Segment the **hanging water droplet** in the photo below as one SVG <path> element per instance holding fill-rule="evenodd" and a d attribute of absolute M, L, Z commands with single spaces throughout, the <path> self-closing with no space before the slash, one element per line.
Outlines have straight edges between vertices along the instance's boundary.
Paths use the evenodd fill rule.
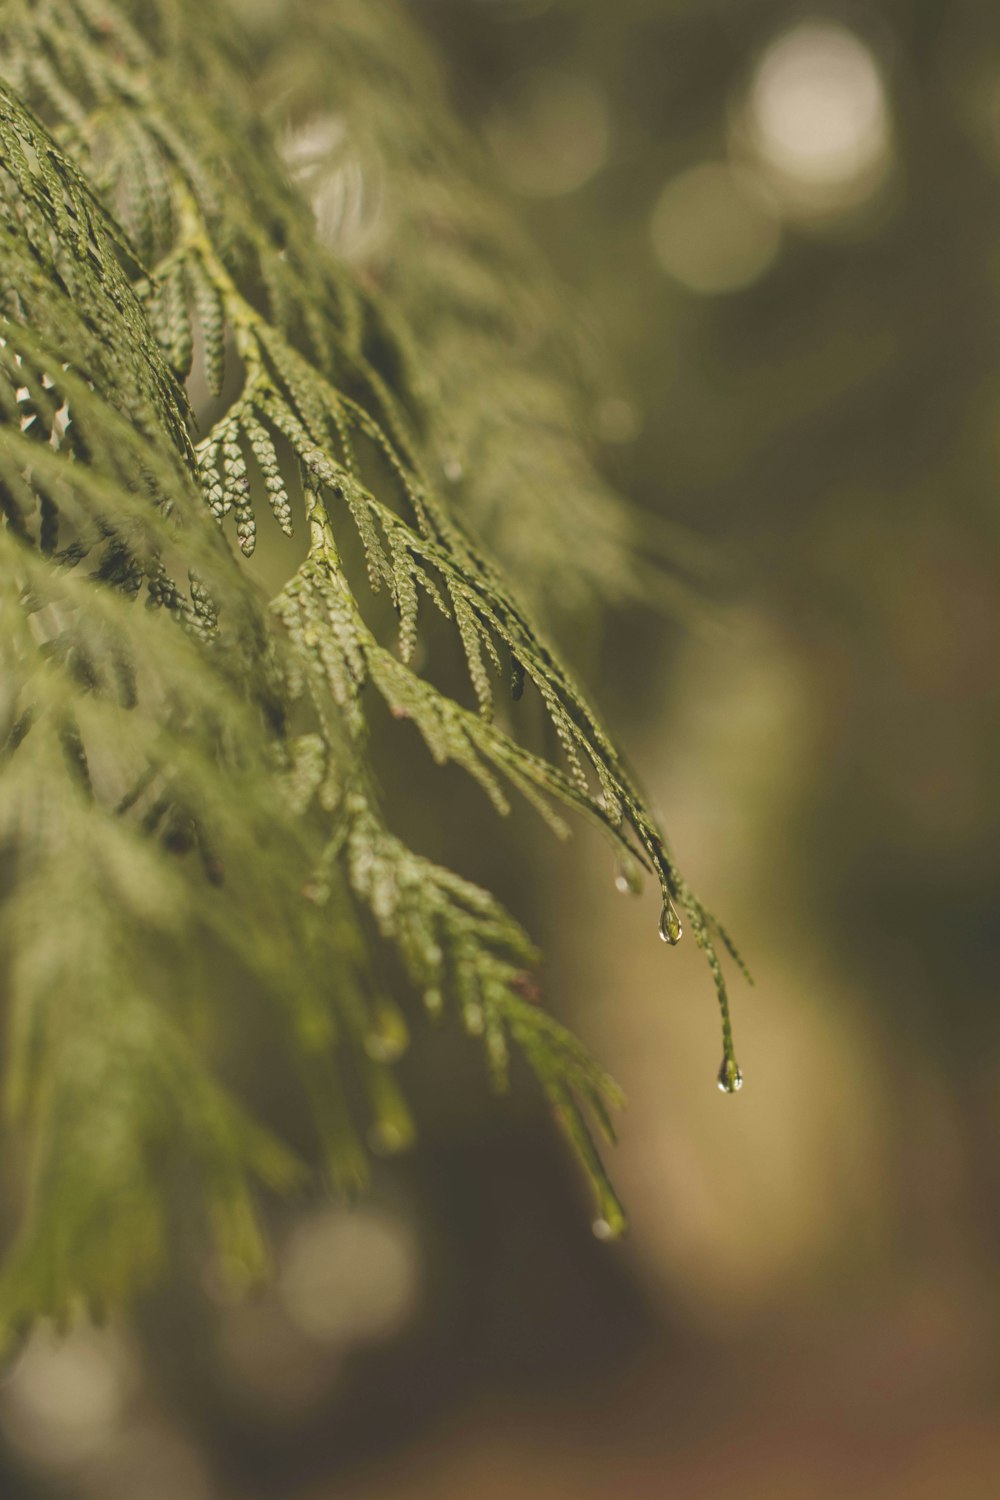
<path fill-rule="evenodd" d="M 615 889 L 622 894 L 640 895 L 642 890 L 642 876 L 640 868 L 635 861 L 619 858 L 616 868 L 615 879 Z"/>
<path fill-rule="evenodd" d="M 614 1228 L 608 1220 L 601 1216 L 593 1221 L 591 1228 L 594 1235 L 599 1241 L 608 1241 L 614 1239 L 616 1235 Z"/>
<path fill-rule="evenodd" d="M 683 928 L 680 917 L 672 901 L 667 900 L 662 909 L 659 926 L 659 933 L 661 940 L 673 946 L 679 942 L 683 934 Z"/>
<path fill-rule="evenodd" d="M 739 1091 L 743 1085 L 743 1079 L 741 1071 L 734 1058 L 724 1057 L 717 1078 L 717 1084 L 720 1091 L 731 1094 Z"/>

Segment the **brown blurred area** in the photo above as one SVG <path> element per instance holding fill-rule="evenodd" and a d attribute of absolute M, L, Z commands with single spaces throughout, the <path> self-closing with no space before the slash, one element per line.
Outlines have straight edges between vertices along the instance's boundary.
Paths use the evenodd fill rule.
<path fill-rule="evenodd" d="M 692 882 L 740 940 L 757 985 L 732 984 L 743 1091 L 735 1098 L 717 1092 L 718 1024 L 705 967 L 689 943 L 669 952 L 657 940 L 654 896 L 617 896 L 607 850 L 587 834 L 556 848 L 524 818 L 496 833 L 474 792 L 460 786 L 409 813 L 417 839 L 503 894 L 547 949 L 546 998 L 610 1067 L 631 1100 L 611 1164 L 633 1228 L 617 1246 L 593 1238 L 585 1192 L 530 1088 L 491 1100 L 476 1049 L 445 1033 L 419 1037 L 404 1069 L 423 1137 L 414 1155 L 381 1162 L 371 1198 L 351 1210 L 311 1199 L 276 1212 L 274 1288 L 233 1304 L 192 1264 L 124 1326 L 34 1336 L 0 1386 L 0 1492 L 5 1500 L 386 1500 L 704 1500 L 736 1492 L 748 1500 L 989 1500 L 1000 1492 L 1000 1092 L 1000 11 L 988 0 L 887 0 L 814 6 L 774 0 L 410 0 L 446 60 L 458 106 L 489 145 L 497 174 L 608 352 L 607 392 L 593 412 L 607 470 L 670 551 L 666 523 L 681 523 L 712 545 L 703 603 L 680 619 L 637 610 L 607 621 L 582 670 L 652 795 Z"/>

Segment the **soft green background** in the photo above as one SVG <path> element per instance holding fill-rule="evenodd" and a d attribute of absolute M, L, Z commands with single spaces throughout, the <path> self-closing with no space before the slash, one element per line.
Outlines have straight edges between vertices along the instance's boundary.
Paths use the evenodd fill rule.
<path fill-rule="evenodd" d="M 444 53 L 458 105 L 489 143 L 497 173 L 607 351 L 607 393 L 592 413 L 608 472 L 652 520 L 681 522 L 714 544 L 701 606 L 666 620 L 637 611 L 567 642 L 657 803 L 693 882 L 738 934 L 758 984 L 733 989 L 745 1089 L 737 1099 L 716 1092 L 717 1017 L 698 955 L 657 943 L 655 902 L 616 896 L 606 850 L 585 834 L 564 851 L 522 818 L 495 839 L 489 812 L 459 786 L 410 811 L 415 837 L 496 885 L 547 947 L 550 1000 L 606 1060 L 632 1100 L 613 1167 L 634 1223 L 623 1246 L 597 1244 L 574 1171 L 529 1090 L 494 1104 L 473 1049 L 446 1038 L 418 1044 L 407 1070 L 424 1136 L 416 1156 L 381 1167 L 371 1202 L 352 1214 L 301 1203 L 276 1224 L 277 1290 L 230 1306 L 194 1270 L 141 1310 L 136 1327 L 35 1339 L 0 1387 L 1 1494 L 127 1500 L 507 1500 L 721 1496 L 988 1500 L 1000 1465 L 996 1267 L 1000 1239 L 996 1006 L 1000 907 L 1000 15 L 988 0 L 902 0 L 814 7 L 744 0 L 411 0 Z"/>

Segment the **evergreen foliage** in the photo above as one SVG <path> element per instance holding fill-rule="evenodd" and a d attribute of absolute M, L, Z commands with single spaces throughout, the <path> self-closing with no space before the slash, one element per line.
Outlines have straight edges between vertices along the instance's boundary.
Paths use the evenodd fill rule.
<path fill-rule="evenodd" d="M 349 1191 L 365 1181 L 366 1137 L 387 1149 L 405 1144 L 413 1131 L 392 1067 L 406 1044 L 407 1021 L 379 978 L 381 943 L 392 949 L 430 1013 L 453 1009 L 467 1032 L 482 1037 L 494 1079 L 503 1085 L 511 1045 L 527 1058 L 589 1172 L 602 1223 L 616 1233 L 624 1220 L 590 1135 L 588 1116 L 608 1135 L 617 1090 L 576 1041 L 533 1001 L 531 940 L 489 894 L 410 850 L 385 824 L 367 748 L 374 702 L 415 726 L 435 761 L 463 767 L 502 813 L 518 792 L 562 835 L 561 803 L 601 826 L 629 867 L 650 869 L 663 892 L 665 939 L 677 941 L 683 912 L 714 976 L 724 1027 L 723 1087 L 739 1087 L 715 925 L 682 877 L 621 756 L 555 653 L 442 495 L 435 468 L 467 334 L 483 367 L 493 337 L 512 392 L 525 379 L 495 323 L 473 296 L 434 349 L 434 297 L 414 290 L 400 299 L 413 324 L 367 276 L 326 250 L 259 117 L 234 12 L 181 0 L 129 5 L 107 0 L 4 0 L 0 77 L 0 211 L 3 223 L 0 466 L 2 944 L 8 1021 L 3 1080 L 9 1127 L 23 1144 L 20 1227 L 1 1292 L 6 1317 L 106 1304 L 144 1284 L 159 1270 L 179 1193 L 193 1177 L 223 1263 L 252 1275 L 265 1261 L 253 1200 L 255 1184 L 284 1190 L 302 1174 L 295 1154 L 241 1105 L 224 1069 L 241 1021 L 212 999 L 219 972 L 263 999 L 279 1055 L 296 1068 L 336 1185 Z M 469 482 L 468 525 L 489 523 L 489 489 L 510 498 L 511 537 L 486 529 L 529 589 L 558 573 L 589 593 L 608 550 L 590 504 L 616 514 L 559 418 L 554 439 L 573 462 L 546 479 L 549 518 L 530 482 Z M 253 555 L 264 507 L 283 531 L 302 530 L 306 556 L 268 605 L 236 554 Z M 448 697 L 416 663 L 431 607 L 464 655 L 469 693 Z M 525 747 L 507 698 L 536 697 L 553 729 L 559 756 L 546 759 Z M 218 397 L 215 425 L 197 434 L 183 385 L 195 373 Z M 566 536 L 580 527 L 594 544 L 575 577 L 565 561 Z M 323 25 L 334 81 L 355 37 Z M 490 260 L 497 209 L 475 221 Z M 374 595 L 389 599 L 398 624 L 387 639 Z M 517 414 L 495 430 L 497 451 L 516 439 Z M 628 572 L 622 546 L 610 580 Z"/>
<path fill-rule="evenodd" d="M 397 320 L 397 341 L 408 357 L 406 378 L 426 417 L 427 443 L 450 493 L 534 606 L 564 621 L 603 603 L 661 596 L 667 588 L 663 570 L 647 565 L 648 536 L 639 541 L 635 516 L 602 481 L 589 453 L 588 416 L 597 405 L 596 381 L 587 375 L 593 356 L 506 204 L 486 187 L 490 171 L 447 107 L 447 87 L 433 56 L 399 4 L 343 0 L 313 6 L 306 0 L 287 0 L 267 11 L 269 24 L 254 40 L 262 61 L 264 94 L 281 129 L 289 166 L 315 204 L 321 233 L 388 292 L 411 334 L 408 341 Z M 565 567 L 566 536 L 573 536 L 573 567 Z"/>

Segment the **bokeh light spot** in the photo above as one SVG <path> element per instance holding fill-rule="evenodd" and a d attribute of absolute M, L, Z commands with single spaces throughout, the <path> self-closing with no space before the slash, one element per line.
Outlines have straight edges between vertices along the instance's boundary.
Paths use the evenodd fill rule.
<path fill-rule="evenodd" d="M 514 189 L 528 197 L 555 197 L 577 191 L 598 172 L 607 160 L 610 138 L 610 116 L 605 95 L 596 83 L 580 75 L 547 69 L 536 69 L 523 74 L 507 103 L 496 110 L 486 125 L 487 135 L 501 169 Z"/>
<path fill-rule="evenodd" d="M 41 1326 L 31 1337 L 0 1393 L 0 1417 L 5 1435 L 15 1448 L 36 1461 L 54 1469 L 75 1463 L 101 1445 L 114 1432 L 121 1418 L 134 1375 L 132 1360 L 122 1340 L 113 1332 L 82 1328 L 60 1339 L 52 1330 Z"/>
<path fill-rule="evenodd" d="M 746 122 L 751 144 L 762 166 L 767 170 L 786 206 L 820 213 L 852 208 L 867 200 L 885 178 L 890 159 L 890 118 L 883 77 L 871 49 L 857 36 L 839 25 L 809 21 L 780 36 L 763 52 L 749 90 Z"/>
<path fill-rule="evenodd" d="M 743 173 L 723 162 L 708 162 L 682 172 L 667 183 L 654 209 L 651 224 L 652 245 L 660 265 L 672 278 L 690 290 L 704 295 L 736 291 L 753 283 L 771 266 L 780 248 L 780 224 L 761 199 L 755 196 Z"/>
<path fill-rule="evenodd" d="M 384 1211 L 370 1207 L 324 1213 L 298 1226 L 285 1247 L 278 1291 L 289 1316 L 303 1332 L 318 1340 L 345 1346 L 386 1339 L 406 1323 L 416 1303 L 419 1289 L 418 1251 L 412 1235 L 402 1218 Z"/>

